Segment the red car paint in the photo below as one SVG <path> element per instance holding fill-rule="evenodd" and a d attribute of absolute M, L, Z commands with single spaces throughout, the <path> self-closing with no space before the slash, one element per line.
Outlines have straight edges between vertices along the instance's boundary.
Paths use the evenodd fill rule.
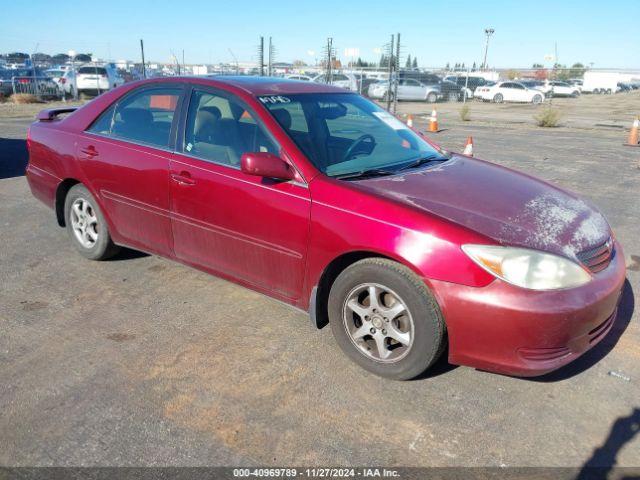
<path fill-rule="evenodd" d="M 547 251 L 574 259 L 579 252 L 605 241 L 612 232 L 596 209 L 570 194 L 541 181 L 483 161 L 457 155 L 437 167 L 357 181 L 336 180 L 319 172 L 265 109 L 256 96 L 342 91 L 323 84 L 244 78 L 197 79 L 171 78 L 128 83 L 99 97 L 62 120 L 47 111 L 30 127 L 28 181 L 34 196 L 55 209 L 58 190 L 68 182 L 82 182 L 99 202 L 115 243 L 172 258 L 236 282 L 322 316 L 323 275 L 334 266 L 365 256 L 385 256 L 406 265 L 422 278 L 435 295 L 447 323 L 450 362 L 514 375 L 540 375 L 566 364 L 596 344 L 610 330 L 626 275 L 621 246 L 614 241 L 613 260 L 586 285 L 566 290 L 532 291 L 505 284 L 475 264 L 460 248 L 464 243 L 515 245 Z M 282 147 L 280 156 L 288 162 L 295 178 L 288 182 L 275 182 L 169 150 L 146 147 L 85 132 L 94 119 L 117 99 L 136 87 L 152 84 L 207 85 L 229 93 L 244 101 Z"/>

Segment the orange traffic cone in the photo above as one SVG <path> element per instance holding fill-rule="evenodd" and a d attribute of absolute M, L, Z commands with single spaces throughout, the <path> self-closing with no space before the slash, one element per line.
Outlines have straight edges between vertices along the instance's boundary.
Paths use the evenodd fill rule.
<path fill-rule="evenodd" d="M 413 128 L 413 117 L 410 113 L 407 118 L 407 122 L 406 123 L 409 128 Z"/>
<path fill-rule="evenodd" d="M 429 132 L 437 132 L 439 131 L 437 117 L 437 112 L 435 108 L 432 111 L 431 116 L 429 122 Z"/>
<path fill-rule="evenodd" d="M 471 136 L 469 136 L 465 144 L 464 150 L 463 150 L 462 154 L 468 156 L 473 156 L 473 140 Z"/>
<path fill-rule="evenodd" d="M 636 117 L 632 125 L 627 142 L 625 145 L 630 146 L 640 146 L 639 132 L 640 126 L 640 117 Z"/>

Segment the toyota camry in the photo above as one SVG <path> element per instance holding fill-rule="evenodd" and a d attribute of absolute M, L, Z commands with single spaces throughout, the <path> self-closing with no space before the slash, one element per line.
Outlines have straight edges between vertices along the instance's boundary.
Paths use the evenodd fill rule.
<path fill-rule="evenodd" d="M 161 255 L 254 289 L 307 312 L 314 327 L 330 326 L 338 346 L 361 367 L 387 378 L 410 379 L 427 370 L 446 350 L 449 362 L 517 376 L 541 375 L 569 363 L 599 342 L 613 326 L 625 275 L 622 249 L 602 214 L 591 204 L 558 187 L 489 162 L 448 152 L 367 99 L 332 85 L 255 77 L 173 78 L 142 80 L 113 89 L 80 108 L 43 110 L 28 132 L 29 163 L 26 176 L 33 194 L 54 210 L 56 223 L 65 229 L 78 254 L 95 261 L 114 256 L 122 246 Z"/>

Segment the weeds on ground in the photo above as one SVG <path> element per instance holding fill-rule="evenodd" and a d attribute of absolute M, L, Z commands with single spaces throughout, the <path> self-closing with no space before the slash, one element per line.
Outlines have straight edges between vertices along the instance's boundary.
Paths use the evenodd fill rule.
<path fill-rule="evenodd" d="M 21 104 L 40 103 L 40 101 L 35 95 L 31 94 L 27 94 L 19 93 L 20 94 L 15 94 L 10 97 L 10 98 L 12 102 L 17 104 Z"/>
<path fill-rule="evenodd" d="M 548 106 L 543 109 L 539 114 L 534 116 L 537 125 L 541 127 L 557 127 L 559 123 L 563 116 L 563 113 L 558 109 Z"/>
<path fill-rule="evenodd" d="M 461 120 L 466 122 L 471 120 L 470 115 L 470 110 L 469 106 L 465 104 L 461 108 L 459 112 L 459 115 Z"/>

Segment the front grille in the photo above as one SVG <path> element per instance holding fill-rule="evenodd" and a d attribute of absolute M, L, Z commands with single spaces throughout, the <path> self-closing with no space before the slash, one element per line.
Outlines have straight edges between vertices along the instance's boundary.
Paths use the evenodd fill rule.
<path fill-rule="evenodd" d="M 579 252 L 576 256 L 580 262 L 592 272 L 595 273 L 599 272 L 607 267 L 612 259 L 614 250 L 613 247 L 613 241 L 611 237 L 609 237 L 606 242 L 590 249 Z"/>

